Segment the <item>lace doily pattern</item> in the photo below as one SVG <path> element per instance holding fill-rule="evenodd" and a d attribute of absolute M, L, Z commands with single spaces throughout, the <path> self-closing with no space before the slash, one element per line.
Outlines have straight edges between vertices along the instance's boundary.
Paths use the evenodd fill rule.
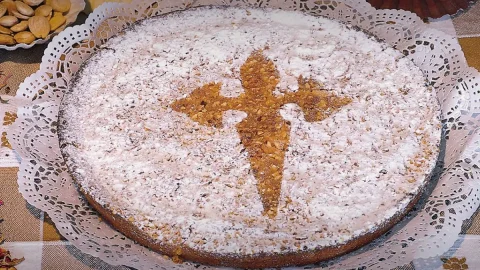
<path fill-rule="evenodd" d="M 333 269 L 362 267 L 384 269 L 406 264 L 417 258 L 426 258 L 442 254 L 454 243 L 461 228 L 462 221 L 470 217 L 480 204 L 479 196 L 480 133 L 480 76 L 477 70 L 468 67 L 460 47 L 453 37 L 429 28 L 414 13 L 391 10 L 376 10 L 363 0 L 324 1 L 304 0 L 206 0 L 188 1 L 169 0 L 165 1 L 137 1 L 131 4 L 106 3 L 95 10 L 83 25 L 68 28 L 55 37 L 45 52 L 40 69 L 21 84 L 16 97 L 16 103 L 22 105 L 13 124 L 9 126 L 8 140 L 22 159 L 19 175 L 19 188 L 28 203 L 47 212 L 63 235 L 81 250 L 114 265 L 121 264 L 141 269 L 189 269 L 193 267 L 192 263 L 177 264 L 135 243 L 113 229 L 101 219 L 79 194 L 68 172 L 60 152 L 57 131 L 59 105 L 64 93 L 81 64 L 109 38 L 135 22 L 144 18 L 204 5 L 224 5 L 248 7 L 267 7 L 301 11 L 318 16 L 324 16 L 350 24 L 374 35 L 402 52 L 421 68 L 428 82 L 437 93 L 442 110 L 445 135 L 442 168 L 431 187 L 431 193 L 417 209 L 385 236 L 365 248 L 320 266 L 327 266 Z M 213 269 L 203 265 L 202 269 Z"/>

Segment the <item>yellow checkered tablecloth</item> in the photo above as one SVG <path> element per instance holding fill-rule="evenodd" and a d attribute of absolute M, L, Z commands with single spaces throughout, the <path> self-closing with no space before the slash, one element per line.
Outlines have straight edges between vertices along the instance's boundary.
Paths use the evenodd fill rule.
<path fill-rule="evenodd" d="M 6 126 L 10 125 L 16 117 L 16 108 L 7 102 L 16 92 L 20 83 L 28 76 L 36 71 L 39 67 L 46 45 L 40 45 L 28 50 L 21 49 L 12 52 L 0 51 L 0 153 L 0 232 L 6 240 L 0 247 L 9 250 L 13 257 L 24 257 L 25 261 L 18 265 L 16 269 L 70 269 L 74 270 L 87 269 L 128 269 L 124 267 L 113 267 L 92 256 L 83 253 L 68 242 L 58 233 L 50 219 L 44 212 L 29 205 L 18 191 L 17 179 L 18 165 L 6 139 Z M 462 234 L 454 247 L 442 256 L 438 257 L 438 262 L 433 264 L 420 261 L 416 261 L 396 269 L 480 269 L 480 257 L 477 253 L 480 248 L 480 217 L 474 215 L 471 219 L 465 222 L 462 228 Z M 480 2 L 469 10 L 453 19 L 443 17 L 438 23 L 439 27 L 452 34 L 456 33 L 469 65 L 480 70 Z M 86 15 L 80 15 L 77 24 L 85 20 Z"/>

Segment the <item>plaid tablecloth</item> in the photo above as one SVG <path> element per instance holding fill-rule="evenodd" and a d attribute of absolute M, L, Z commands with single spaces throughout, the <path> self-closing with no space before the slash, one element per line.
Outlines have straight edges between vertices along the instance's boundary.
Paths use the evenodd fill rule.
<path fill-rule="evenodd" d="M 15 268 L 20 269 L 30 270 L 39 269 L 45 270 L 66 269 L 77 270 L 90 269 L 128 269 L 124 267 L 114 267 L 103 262 L 99 259 L 83 253 L 73 246 L 60 235 L 48 216 L 43 212 L 28 204 L 18 191 L 17 179 L 18 163 L 6 137 L 6 127 L 14 121 L 16 108 L 8 102 L 15 94 L 20 83 L 28 76 L 37 70 L 45 49 L 47 45 L 40 45 L 28 50 L 19 50 L 11 52 L 0 51 L 0 172 L 0 231 L 5 241 L 0 247 L 9 250 L 13 257 L 22 257 L 26 259 Z M 480 269 L 480 216 L 475 215 L 463 224 L 462 233 L 455 244 L 448 252 L 432 260 L 418 260 L 397 269 Z M 432 26 L 456 36 L 463 50 L 469 65 L 480 70 L 480 2 L 468 11 L 454 18 L 445 17 L 430 22 Z M 81 23 L 85 19 L 86 15 L 80 15 L 77 23 Z"/>

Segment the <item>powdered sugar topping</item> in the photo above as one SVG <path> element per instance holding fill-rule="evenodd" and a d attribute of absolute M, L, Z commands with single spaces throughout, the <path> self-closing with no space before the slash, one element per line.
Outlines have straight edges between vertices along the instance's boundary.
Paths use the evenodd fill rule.
<path fill-rule="evenodd" d="M 405 207 L 419 190 L 435 162 L 440 136 L 437 106 L 434 93 L 425 87 L 422 73 L 397 51 L 341 24 L 325 19 L 285 11 L 201 8 L 145 21 L 108 42 L 103 50 L 91 58 L 81 73 L 77 82 L 64 101 L 63 116 L 67 121 L 62 130 L 70 167 L 81 182 L 82 187 L 98 201 L 128 219 L 156 239 L 172 243 L 182 243 L 191 247 L 220 254 L 294 251 L 342 243 L 374 229 Z M 297 76 L 310 77 L 321 82 L 338 95 L 352 98 L 353 102 L 323 122 L 307 123 L 297 105 L 286 104 L 280 114 L 291 123 L 290 146 L 286 154 L 280 208 L 276 219 L 271 219 L 262 215 L 262 206 L 248 160 L 234 125 L 246 115 L 239 111 L 227 111 L 224 128 L 218 129 L 203 126 L 170 108 L 171 103 L 187 95 L 196 88 L 211 82 L 222 82 L 222 96 L 236 97 L 243 91 L 239 79 L 239 68 L 253 50 L 265 48 L 264 54 L 275 63 L 281 78 L 276 94 L 281 95 L 281 90 L 297 91 Z"/>

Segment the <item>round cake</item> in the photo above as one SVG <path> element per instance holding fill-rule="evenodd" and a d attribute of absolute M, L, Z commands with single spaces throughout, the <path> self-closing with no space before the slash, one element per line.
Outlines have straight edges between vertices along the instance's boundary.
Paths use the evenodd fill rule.
<path fill-rule="evenodd" d="M 401 219 L 417 201 L 436 162 L 441 134 L 440 113 L 434 91 L 427 86 L 420 70 L 399 52 L 372 37 L 349 26 L 327 19 L 290 11 L 217 7 L 201 7 L 141 21 L 107 42 L 83 65 L 62 101 L 59 132 L 62 152 L 71 174 L 88 201 L 117 229 L 134 240 L 177 261 L 189 260 L 212 265 L 254 268 L 309 264 L 334 257 L 360 247 L 380 236 Z"/>

